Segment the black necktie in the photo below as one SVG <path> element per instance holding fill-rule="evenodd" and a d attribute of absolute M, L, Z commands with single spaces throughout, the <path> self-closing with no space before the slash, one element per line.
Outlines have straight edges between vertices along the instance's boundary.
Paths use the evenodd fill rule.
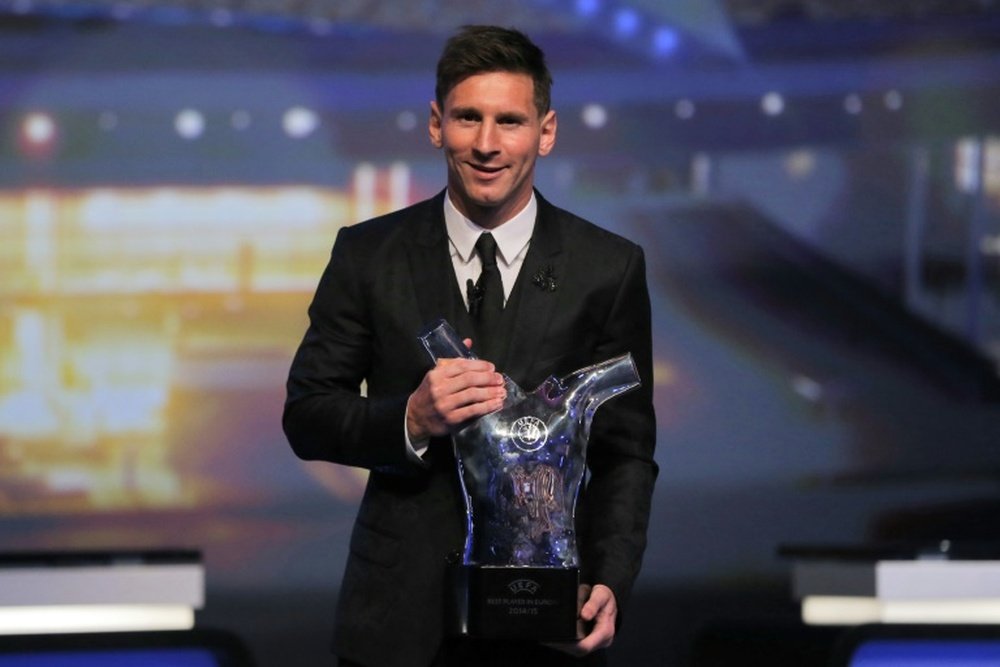
<path fill-rule="evenodd" d="M 482 264 L 482 271 L 478 280 L 470 294 L 470 311 L 475 321 L 478 338 L 474 346 L 480 351 L 480 356 L 488 359 L 492 352 L 490 345 L 491 336 L 498 328 L 503 308 L 504 296 L 502 281 L 496 261 L 496 243 L 490 233 L 482 233 L 474 246 Z"/>

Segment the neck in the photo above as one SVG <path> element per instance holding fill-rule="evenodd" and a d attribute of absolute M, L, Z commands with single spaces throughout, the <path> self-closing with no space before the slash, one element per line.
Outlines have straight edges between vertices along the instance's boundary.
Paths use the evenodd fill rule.
<path fill-rule="evenodd" d="M 529 204 L 533 191 L 529 191 L 528 198 L 514 206 L 506 205 L 493 207 L 476 205 L 475 203 L 455 197 L 449 188 L 448 196 L 456 210 L 477 226 L 489 230 L 495 229 L 518 216 Z"/>

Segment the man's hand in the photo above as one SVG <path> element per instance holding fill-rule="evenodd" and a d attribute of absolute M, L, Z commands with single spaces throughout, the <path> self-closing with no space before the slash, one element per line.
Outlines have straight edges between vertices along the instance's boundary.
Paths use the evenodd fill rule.
<path fill-rule="evenodd" d="M 503 376 L 496 371 L 493 364 L 487 361 L 456 358 L 440 360 L 424 377 L 421 383 L 410 397 L 407 406 L 406 425 L 410 439 L 415 442 L 431 436 L 445 435 L 455 427 L 470 419 L 478 417 L 500 409 L 506 396 Z"/>
<path fill-rule="evenodd" d="M 609 647 L 614 642 L 617 613 L 617 604 L 613 591 L 607 586 L 598 583 L 592 587 L 586 584 L 581 584 L 578 590 L 578 602 L 580 606 L 579 618 L 583 628 L 581 635 L 589 625 L 590 631 L 574 644 L 565 643 L 549 645 L 579 658 L 597 650 Z"/>

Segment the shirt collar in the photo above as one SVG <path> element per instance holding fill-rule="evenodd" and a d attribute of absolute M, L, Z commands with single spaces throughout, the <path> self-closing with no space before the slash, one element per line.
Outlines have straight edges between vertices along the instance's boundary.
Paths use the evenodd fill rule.
<path fill-rule="evenodd" d="M 537 214 L 537 201 L 533 191 L 530 200 L 524 208 L 512 218 L 492 229 L 482 228 L 464 216 L 454 205 L 449 195 L 445 197 L 444 213 L 448 237 L 463 262 L 470 261 L 475 252 L 475 244 L 481 233 L 490 232 L 496 241 L 500 260 L 508 265 L 524 250 L 531 238 Z"/>

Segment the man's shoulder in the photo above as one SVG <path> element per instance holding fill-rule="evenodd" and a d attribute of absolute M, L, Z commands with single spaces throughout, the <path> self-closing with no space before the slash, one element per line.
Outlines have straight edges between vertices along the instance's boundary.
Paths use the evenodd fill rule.
<path fill-rule="evenodd" d="M 340 235 L 343 239 L 358 243 L 382 242 L 396 238 L 410 238 L 433 229 L 435 221 L 440 221 L 443 215 L 443 202 L 440 194 L 397 210 L 342 228 Z"/>
<path fill-rule="evenodd" d="M 598 252 L 613 252 L 618 251 L 628 253 L 642 250 L 637 243 L 590 220 L 568 210 L 559 207 L 539 197 L 540 211 L 557 227 L 564 242 L 576 246 L 593 249 Z"/>

